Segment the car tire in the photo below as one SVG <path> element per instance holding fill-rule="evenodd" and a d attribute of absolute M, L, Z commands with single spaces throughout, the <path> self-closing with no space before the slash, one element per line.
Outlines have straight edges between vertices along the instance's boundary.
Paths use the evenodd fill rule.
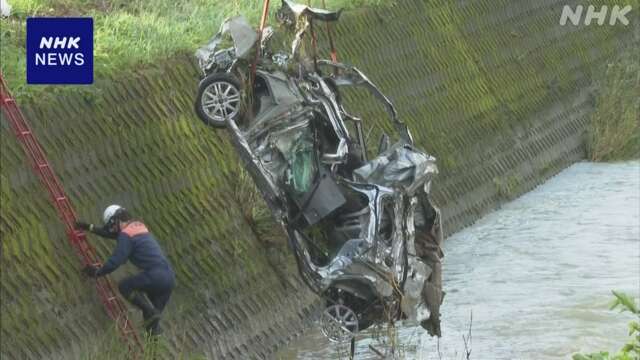
<path fill-rule="evenodd" d="M 195 104 L 195 110 L 199 118 L 207 125 L 217 128 L 223 128 L 227 125 L 225 119 L 227 115 L 232 120 L 236 121 L 241 117 L 242 101 L 242 87 L 240 82 L 234 75 L 227 73 L 214 73 L 201 80 L 199 84 Z"/>

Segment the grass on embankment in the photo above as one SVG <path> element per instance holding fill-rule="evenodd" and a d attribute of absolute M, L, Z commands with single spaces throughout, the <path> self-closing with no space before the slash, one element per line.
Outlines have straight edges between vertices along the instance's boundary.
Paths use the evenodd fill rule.
<path fill-rule="evenodd" d="M 636 50 L 632 48 L 621 54 L 615 59 L 607 64 L 606 70 L 601 74 L 595 74 L 597 91 L 596 100 L 596 109 L 592 116 L 591 122 L 588 133 L 588 140 L 589 158 L 594 161 L 607 161 L 624 160 L 640 157 L 640 121 L 639 117 L 640 111 L 640 66 Z"/>
<path fill-rule="evenodd" d="M 183 1 L 151 0 L 8 0 L 13 8 L 10 18 L 0 20 L 0 60 L 2 72 L 15 96 L 21 99 L 39 97 L 52 91 L 65 91 L 84 88 L 80 86 L 67 87 L 26 86 L 26 52 L 25 48 L 26 28 L 26 18 L 34 16 L 89 16 L 94 18 L 94 71 L 96 79 L 109 77 L 157 62 L 182 52 L 191 54 L 217 32 L 220 24 L 227 17 L 242 14 L 253 24 L 258 24 L 262 9 L 262 0 L 187 0 Z M 325 0 L 327 9 L 354 8 L 392 2 L 390 0 Z M 281 4 L 281 0 L 272 0 L 270 8 L 269 24 L 274 24 L 274 13 Z M 300 0 L 299 3 L 308 3 L 321 8 L 323 0 Z"/>

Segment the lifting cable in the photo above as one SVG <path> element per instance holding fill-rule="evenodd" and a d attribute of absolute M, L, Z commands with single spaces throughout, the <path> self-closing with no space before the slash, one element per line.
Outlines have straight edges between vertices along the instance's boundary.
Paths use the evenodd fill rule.
<path fill-rule="evenodd" d="M 327 36 L 329 41 L 330 47 L 330 51 L 331 58 L 334 63 L 338 63 L 337 52 L 333 39 L 331 26 L 329 22 L 327 20 L 326 24 Z M 322 5 L 324 9 L 326 9 L 326 5 L 325 0 L 322 0 Z"/>
<path fill-rule="evenodd" d="M 256 44 L 256 52 L 254 60 L 251 67 L 251 85 L 254 86 L 254 84 L 256 73 L 257 63 L 259 59 L 261 50 L 261 44 L 263 31 L 265 26 L 268 15 L 270 0 L 263 0 L 263 8 L 259 27 L 258 32 L 258 36 Z"/>
<path fill-rule="evenodd" d="M 263 0 L 263 6 L 259 28 L 257 32 L 256 52 L 254 60 L 252 63 L 250 73 L 252 86 L 254 85 L 258 60 L 260 56 L 262 36 L 263 32 L 268 16 L 270 0 Z M 330 54 L 332 62 L 336 63 L 338 62 L 337 51 L 333 38 L 332 28 L 329 22 L 327 20 L 326 25 L 327 36 L 330 46 Z M 317 39 L 313 27 L 313 23 L 311 23 L 312 44 L 314 53 L 314 64 L 315 62 L 315 57 L 317 49 Z M 322 4 L 323 8 L 326 8 L 325 0 L 322 0 Z M 308 4 L 310 5 L 310 0 L 308 0 Z"/>

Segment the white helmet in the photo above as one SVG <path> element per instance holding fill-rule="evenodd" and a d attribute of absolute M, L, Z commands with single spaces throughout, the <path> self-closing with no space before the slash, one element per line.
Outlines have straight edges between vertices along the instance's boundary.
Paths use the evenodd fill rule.
<path fill-rule="evenodd" d="M 114 204 L 107 207 L 104 211 L 103 216 L 103 220 L 104 224 L 108 224 L 111 219 L 119 210 L 124 209 L 123 207 Z"/>

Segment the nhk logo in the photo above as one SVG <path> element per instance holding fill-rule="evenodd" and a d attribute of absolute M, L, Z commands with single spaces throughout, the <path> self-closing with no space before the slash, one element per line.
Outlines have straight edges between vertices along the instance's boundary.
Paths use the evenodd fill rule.
<path fill-rule="evenodd" d="M 27 18 L 27 83 L 32 84 L 93 84 L 93 18 Z"/>
<path fill-rule="evenodd" d="M 47 65 L 52 66 L 59 65 L 66 66 L 73 64 L 77 66 L 81 66 L 84 65 L 84 54 L 80 52 L 74 53 L 46 52 L 39 52 L 35 54 L 35 59 L 36 65 Z M 42 37 L 40 44 L 39 49 L 79 49 L 78 41 L 80 41 L 80 37 L 69 38 L 65 37 L 59 38 L 47 37 Z"/>
<path fill-rule="evenodd" d="M 584 12 L 585 6 L 581 5 L 578 5 L 574 8 L 568 5 L 564 5 L 559 22 L 562 26 L 566 25 L 568 19 L 574 26 L 580 25 L 582 20 L 584 24 L 588 26 L 595 20 L 598 25 L 601 26 L 605 23 L 608 15 L 609 17 L 608 25 L 615 26 L 618 22 L 624 25 L 629 25 L 629 21 L 626 16 L 632 9 L 631 5 L 622 6 L 616 5 L 610 8 L 606 5 L 601 6 L 599 10 L 593 5 L 586 6 L 586 12 Z"/>

